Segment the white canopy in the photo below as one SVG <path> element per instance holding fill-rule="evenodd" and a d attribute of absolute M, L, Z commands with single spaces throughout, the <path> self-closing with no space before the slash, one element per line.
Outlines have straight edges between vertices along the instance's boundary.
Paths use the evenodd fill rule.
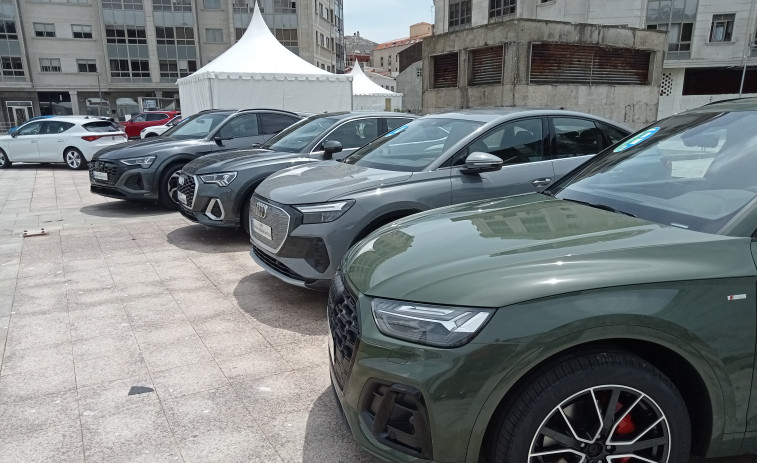
<path fill-rule="evenodd" d="M 382 87 L 371 80 L 361 69 L 359 62 L 355 62 L 352 70 L 349 75 L 353 76 L 353 110 L 401 110 L 402 104 L 402 94 L 393 92 Z"/>
<path fill-rule="evenodd" d="M 351 76 L 332 74 L 303 60 L 283 46 L 271 33 L 256 4 L 250 24 L 240 40 L 220 56 L 191 75 L 178 80 L 183 117 L 210 108 L 237 109 L 262 107 L 303 112 L 345 111 L 351 109 Z"/>

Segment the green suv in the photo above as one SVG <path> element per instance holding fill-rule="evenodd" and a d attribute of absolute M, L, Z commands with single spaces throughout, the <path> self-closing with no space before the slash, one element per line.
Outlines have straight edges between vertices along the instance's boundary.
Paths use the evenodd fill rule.
<path fill-rule="evenodd" d="M 447 207 L 414 215 L 382 227 L 351 248 L 333 282 L 327 306 L 332 383 L 352 433 L 362 447 L 385 461 L 536 463 L 686 463 L 690 454 L 712 457 L 757 451 L 757 382 L 753 382 L 757 325 L 757 244 L 757 98 L 716 103 L 665 119 L 611 147 L 544 191 Z"/>

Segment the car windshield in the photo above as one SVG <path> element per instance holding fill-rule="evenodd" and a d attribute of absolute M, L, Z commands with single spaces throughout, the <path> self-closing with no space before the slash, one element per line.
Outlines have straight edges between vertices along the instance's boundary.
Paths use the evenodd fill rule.
<path fill-rule="evenodd" d="M 262 147 L 268 149 L 275 151 L 295 153 L 301 152 L 316 138 L 340 120 L 340 118 L 334 117 L 312 117 L 303 120 L 287 128 L 265 143 Z"/>
<path fill-rule="evenodd" d="M 345 163 L 366 167 L 386 170 L 414 172 L 421 171 L 437 159 L 451 147 L 481 126 L 483 122 L 456 119 L 436 118 L 423 118 L 402 126 L 375 140 L 345 159 Z"/>
<path fill-rule="evenodd" d="M 188 139 L 201 139 L 207 136 L 223 121 L 233 112 L 225 111 L 223 112 L 217 112 L 200 114 L 187 118 L 180 124 L 176 125 L 164 133 L 164 137 Z"/>
<path fill-rule="evenodd" d="M 717 112 L 705 110 L 686 113 L 663 120 L 629 138 L 611 150 L 606 151 L 585 165 L 582 169 L 560 182 L 547 193 L 562 199 L 580 202 L 624 213 L 658 223 L 715 234 L 757 196 L 757 130 L 757 111 Z"/>

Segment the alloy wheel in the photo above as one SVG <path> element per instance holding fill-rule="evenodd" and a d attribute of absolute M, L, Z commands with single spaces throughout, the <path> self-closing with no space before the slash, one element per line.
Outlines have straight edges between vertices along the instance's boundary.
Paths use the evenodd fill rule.
<path fill-rule="evenodd" d="M 179 205 L 178 194 L 178 188 L 179 184 L 178 182 L 181 174 L 181 170 L 176 170 L 178 171 L 173 172 L 166 183 L 167 191 L 168 195 L 175 204 Z"/>
<path fill-rule="evenodd" d="M 7 161 L 6 156 L 4 152 L 0 151 L 0 167 L 4 167 Z"/>
<path fill-rule="evenodd" d="M 78 169 L 81 165 L 82 161 L 81 159 L 81 155 L 78 151 L 72 150 L 66 151 L 66 163 L 70 168 L 74 169 Z"/>
<path fill-rule="evenodd" d="M 540 425 L 531 443 L 528 458 L 529 463 L 666 463 L 669 458 L 671 443 L 668 419 L 652 398 L 640 391 L 629 387 L 617 385 L 603 385 L 582 390 L 562 402 L 551 411 Z"/>

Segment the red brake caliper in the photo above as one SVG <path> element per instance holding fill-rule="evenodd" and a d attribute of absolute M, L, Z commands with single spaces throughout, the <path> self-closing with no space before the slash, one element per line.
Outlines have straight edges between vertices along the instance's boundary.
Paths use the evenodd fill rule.
<path fill-rule="evenodd" d="M 628 414 L 617 424 L 616 431 L 617 435 L 621 436 L 630 434 L 635 431 L 635 424 L 630 414 Z M 622 459 L 621 458 L 620 463 L 629 463 L 632 457 L 626 457 Z M 620 410 L 622 406 L 619 402 L 616 405 L 616 412 Z"/>

